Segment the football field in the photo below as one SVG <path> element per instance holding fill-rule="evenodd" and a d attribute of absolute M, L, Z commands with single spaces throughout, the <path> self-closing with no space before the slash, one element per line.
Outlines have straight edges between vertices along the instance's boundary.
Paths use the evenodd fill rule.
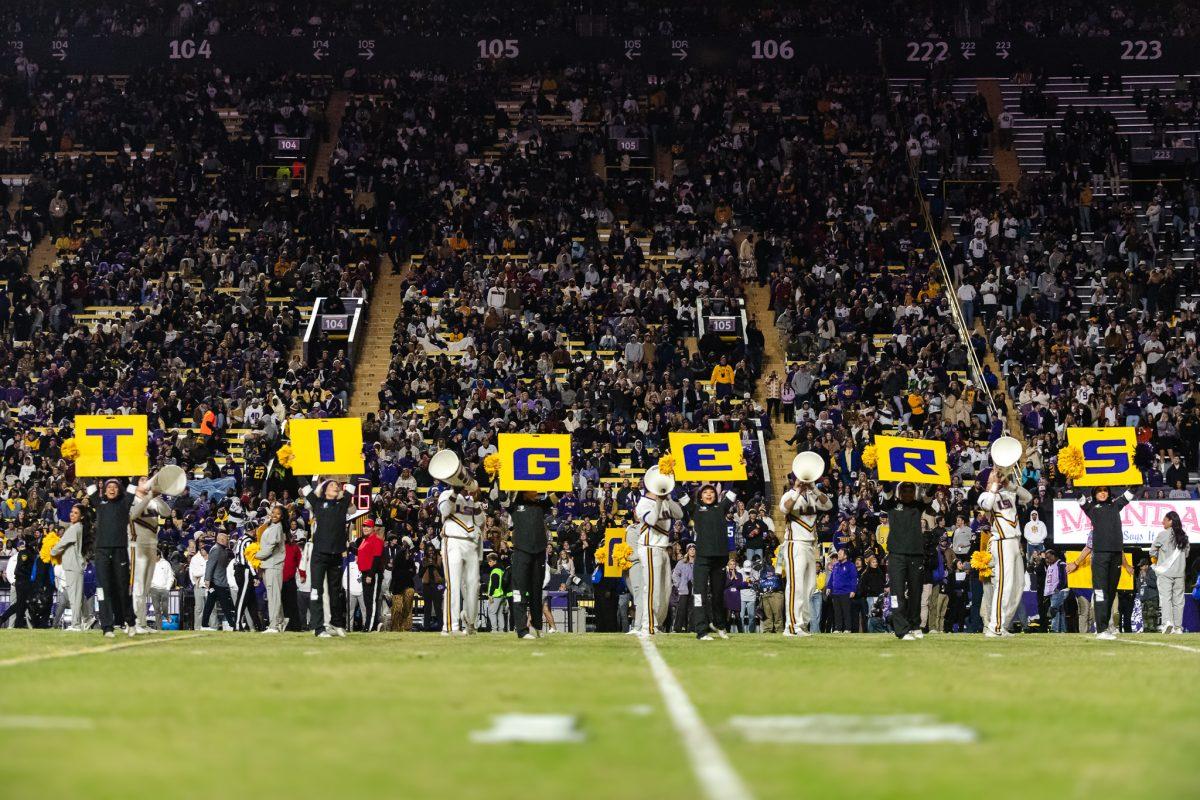
<path fill-rule="evenodd" d="M 558 635 L 524 643 L 507 634 L 452 639 L 428 634 L 354 635 L 319 641 L 310 635 L 164 634 L 130 640 L 56 632 L 0 630 L 2 798 L 175 798 L 252 797 L 621 798 L 978 798 L 1195 797 L 1200 771 L 1199 637 L 1136 636 L 1110 643 L 1079 636 L 1028 636 L 1000 641 L 974 636 L 944 636 L 903 643 L 888 635 L 819 636 L 801 640 L 749 635 L 701 643 L 689 635 L 659 636 L 652 646 L 622 635 Z M 532 733 L 552 741 L 492 741 Z"/>

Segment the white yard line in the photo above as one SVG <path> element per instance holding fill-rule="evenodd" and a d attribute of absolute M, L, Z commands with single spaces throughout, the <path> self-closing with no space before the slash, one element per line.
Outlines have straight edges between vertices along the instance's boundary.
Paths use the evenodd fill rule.
<path fill-rule="evenodd" d="M 704 723 L 697 710 L 649 637 L 641 637 L 641 645 L 674 726 L 684 744 L 689 760 L 702 792 L 710 800 L 751 800 L 753 795 L 734 769 L 712 734 Z"/>
<path fill-rule="evenodd" d="M 11 666 L 48 660 L 106 652 L 159 643 L 176 642 L 199 637 L 204 633 L 190 633 L 185 635 L 144 638 L 133 641 L 122 642 L 104 646 L 79 650 L 63 651 L 17 657 L 0 661 L 0 667 Z"/>
<path fill-rule="evenodd" d="M 1191 647 L 1183 645 L 1163 642 L 1137 640 L 1122 637 L 1115 640 L 1118 642 L 1137 645 L 1165 647 L 1187 652 L 1200 654 L 1200 648 Z"/>

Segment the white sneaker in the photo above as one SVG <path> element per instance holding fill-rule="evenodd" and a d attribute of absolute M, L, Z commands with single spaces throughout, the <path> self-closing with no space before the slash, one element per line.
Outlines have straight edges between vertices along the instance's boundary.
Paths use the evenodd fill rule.
<path fill-rule="evenodd" d="M 136 629 L 134 626 L 130 626 L 126 625 L 124 630 L 128 637 L 134 637 L 136 633 Z"/>
<path fill-rule="evenodd" d="M 925 634 L 921 630 L 917 629 L 911 632 L 914 637 L 919 640 L 924 638 Z"/>
<path fill-rule="evenodd" d="M 107 631 L 102 634 L 106 638 L 115 638 L 115 632 L 113 631 Z"/>
<path fill-rule="evenodd" d="M 705 634 L 696 638 L 701 641 L 714 641 L 713 637 L 709 634 Z"/>
<path fill-rule="evenodd" d="M 554 628 L 548 628 L 545 632 L 547 635 L 552 634 L 558 633 L 559 631 L 558 629 Z"/>
<path fill-rule="evenodd" d="M 1096 634 L 1095 638 L 1098 640 L 1102 640 L 1111 641 L 1117 638 L 1113 632 L 1107 630 Z"/>
<path fill-rule="evenodd" d="M 638 631 L 638 630 L 634 628 L 631 628 L 625 632 L 625 635 L 637 635 Z"/>
<path fill-rule="evenodd" d="M 448 637 L 451 635 L 449 631 L 443 630 L 440 633 L 441 636 Z"/>
<path fill-rule="evenodd" d="M 723 629 L 716 628 L 716 626 L 710 625 L 710 631 L 716 634 L 720 639 L 727 640 L 730 638 L 728 632 Z"/>
<path fill-rule="evenodd" d="M 1161 633 L 1168 635 L 1174 633 L 1174 626 L 1168 623 L 1162 629 Z"/>
<path fill-rule="evenodd" d="M 317 638 L 334 638 L 332 634 L 327 630 L 323 630 L 314 636 Z"/>
<path fill-rule="evenodd" d="M 347 634 L 346 630 L 340 627 L 331 626 L 331 629 L 334 636 L 339 637 L 345 637 Z"/>
<path fill-rule="evenodd" d="M 150 634 L 152 630 L 148 628 L 141 625 L 136 625 L 134 629 L 135 634 L 140 635 Z"/>
<path fill-rule="evenodd" d="M 985 638 L 1001 638 L 1001 634 L 996 633 L 990 629 L 985 629 L 984 634 Z"/>
<path fill-rule="evenodd" d="M 228 623 L 224 623 L 221 630 L 228 632 L 233 632 L 234 630 L 233 626 Z"/>
<path fill-rule="evenodd" d="M 902 637 L 901 641 L 916 641 L 917 637 L 911 632 Z"/>
<path fill-rule="evenodd" d="M 82 632 L 83 628 L 75 626 L 68 626 L 63 630 L 66 632 Z"/>
<path fill-rule="evenodd" d="M 217 628 L 205 626 L 205 627 L 200 628 L 201 631 L 208 632 L 217 632 L 218 630 Z"/>
<path fill-rule="evenodd" d="M 531 633 L 528 632 L 518 635 L 518 639 L 523 640 L 533 640 L 537 638 L 536 636 Z"/>
<path fill-rule="evenodd" d="M 275 628 L 267 627 L 260 633 L 267 634 L 277 634 L 281 631 Z"/>
<path fill-rule="evenodd" d="M 1181 628 L 1173 628 L 1172 633 L 1172 635 L 1182 635 L 1186 632 Z"/>

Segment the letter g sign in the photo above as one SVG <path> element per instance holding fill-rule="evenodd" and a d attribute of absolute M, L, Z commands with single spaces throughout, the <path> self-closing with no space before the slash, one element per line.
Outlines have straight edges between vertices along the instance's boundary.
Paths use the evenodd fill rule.
<path fill-rule="evenodd" d="M 557 480 L 561 474 L 560 451 L 555 448 L 523 447 L 513 451 L 513 462 L 514 478 L 518 480 L 553 481 Z"/>

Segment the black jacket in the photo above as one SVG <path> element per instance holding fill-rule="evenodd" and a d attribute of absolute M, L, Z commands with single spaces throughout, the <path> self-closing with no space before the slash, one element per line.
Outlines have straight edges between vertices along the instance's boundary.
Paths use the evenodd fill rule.
<path fill-rule="evenodd" d="M 320 554 L 341 554 L 347 544 L 347 511 L 352 498 L 348 492 L 339 500 L 330 500 L 323 498 L 315 498 L 315 492 L 309 495 L 312 506 L 315 527 L 313 539 L 313 552 Z"/>
<path fill-rule="evenodd" d="M 935 511 L 931 502 L 919 493 L 911 504 L 903 502 L 897 496 L 885 494 L 883 508 L 888 514 L 889 530 L 887 548 L 889 553 L 921 556 L 925 554 L 925 536 L 921 528 L 921 516 L 926 513 L 934 515 Z"/>
<path fill-rule="evenodd" d="M 733 502 L 726 493 L 718 502 L 711 504 L 703 504 L 698 501 L 687 506 L 687 510 L 693 524 L 698 557 L 727 557 L 729 552 L 728 523 L 727 517 Z"/>
<path fill-rule="evenodd" d="M 96 533 L 95 548 L 125 549 L 129 542 L 130 510 L 135 498 L 129 492 L 122 492 L 116 499 L 110 500 L 101 496 L 93 501 L 96 508 L 96 520 L 95 527 Z"/>
<path fill-rule="evenodd" d="M 1121 521 L 1121 511 L 1130 502 L 1131 494 L 1127 492 L 1122 495 L 1101 503 L 1091 499 L 1081 502 L 1082 509 L 1092 523 L 1092 552 L 1122 552 L 1124 548 Z"/>
<path fill-rule="evenodd" d="M 554 502 L 546 496 L 541 496 L 531 501 L 523 499 L 516 493 L 511 493 L 508 500 L 508 512 L 512 521 L 512 537 L 514 549 L 529 554 L 544 554 L 547 546 L 547 538 L 546 521 Z"/>

